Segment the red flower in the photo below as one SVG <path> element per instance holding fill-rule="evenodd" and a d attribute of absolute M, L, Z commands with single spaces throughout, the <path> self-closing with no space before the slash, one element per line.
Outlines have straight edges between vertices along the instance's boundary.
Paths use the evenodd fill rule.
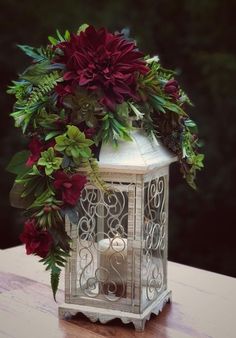
<path fill-rule="evenodd" d="M 61 171 L 57 171 L 55 175 L 54 187 L 60 192 L 63 202 L 72 205 L 76 205 L 76 204 L 85 185 L 87 181 L 86 177 L 78 174 L 75 174 L 71 176 L 67 175 L 65 172 Z"/>
<path fill-rule="evenodd" d="M 40 157 L 41 152 L 44 150 L 43 144 L 42 143 L 38 138 L 34 137 L 33 137 L 30 142 L 28 146 L 28 147 L 31 152 L 31 153 L 26 163 L 26 165 L 30 167 L 31 166 L 35 163 L 37 162 Z"/>
<path fill-rule="evenodd" d="M 54 147 L 55 143 L 55 141 L 54 140 L 46 143 L 47 144 L 43 144 L 37 137 L 33 137 L 30 142 L 28 146 L 29 149 L 31 153 L 28 159 L 27 158 L 26 166 L 30 167 L 37 162 L 40 157 L 42 151 L 46 150 L 50 147 Z"/>
<path fill-rule="evenodd" d="M 64 56 L 58 56 L 55 62 L 59 62 L 66 65 L 66 71 L 64 74 L 64 82 L 58 85 L 57 92 L 59 96 L 63 96 L 73 92 L 78 85 L 87 89 L 101 93 L 101 103 L 113 111 L 116 104 L 121 103 L 128 98 L 139 99 L 136 92 L 136 74 L 140 73 L 144 74 L 148 72 L 148 68 L 145 64 L 142 53 L 138 51 L 134 43 L 127 40 L 121 35 L 116 35 L 108 32 L 103 28 L 96 30 L 93 26 L 89 26 L 86 30 L 78 35 L 72 35 L 70 41 L 63 42 L 55 46 L 64 52 Z"/>
<path fill-rule="evenodd" d="M 33 219 L 29 219 L 25 222 L 24 226 L 24 230 L 22 234 L 20 235 L 20 239 L 26 246 L 26 251 L 27 255 L 31 254 L 35 254 L 43 258 L 46 257 L 52 247 L 53 241 L 51 234 L 48 231 L 36 229 L 35 220 Z"/>
<path fill-rule="evenodd" d="M 180 95 L 179 90 L 179 85 L 177 81 L 173 79 L 170 80 L 165 84 L 164 89 L 165 93 L 167 94 L 176 100 L 179 99 Z"/>

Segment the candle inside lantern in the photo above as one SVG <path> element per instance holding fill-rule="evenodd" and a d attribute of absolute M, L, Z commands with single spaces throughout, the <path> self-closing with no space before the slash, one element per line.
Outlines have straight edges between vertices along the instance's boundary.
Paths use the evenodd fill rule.
<path fill-rule="evenodd" d="M 126 287 L 127 265 L 127 239 L 118 237 L 114 237 L 113 239 L 103 239 L 98 242 L 98 260 L 99 278 L 101 282 L 101 291 L 105 294 L 110 295 L 114 295 L 117 297 L 126 297 Z"/>

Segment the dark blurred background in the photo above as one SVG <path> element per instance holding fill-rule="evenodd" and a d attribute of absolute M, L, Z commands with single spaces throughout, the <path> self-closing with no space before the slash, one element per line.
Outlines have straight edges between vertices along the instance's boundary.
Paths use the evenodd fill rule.
<path fill-rule="evenodd" d="M 145 53 L 158 54 L 164 66 L 175 69 L 179 73 L 178 80 L 196 106 L 189 110 L 193 119 L 199 124 L 200 134 L 205 143 L 204 150 L 206 156 L 205 169 L 198 177 L 199 192 L 194 192 L 185 184 L 178 171 L 177 164 L 171 170 L 169 250 L 169 259 L 178 262 L 229 275 L 236 277 L 235 251 L 236 203 L 236 79 L 236 46 L 235 42 L 236 30 L 236 0 L 135 0 L 116 0 L 112 1 L 72 0 L 43 1 L 25 0 L 0 0 L 0 42 L 1 86 L 0 163 L 1 167 L 0 182 L 1 189 L 0 236 L 0 249 L 19 244 L 18 237 L 22 227 L 21 213 L 9 206 L 8 196 L 14 177 L 5 172 L 4 168 L 13 154 L 25 145 L 18 129 L 14 128 L 13 121 L 9 116 L 13 103 L 13 98 L 5 94 L 7 85 L 29 64 L 29 59 L 16 48 L 16 44 L 26 44 L 37 46 L 47 43 L 47 35 L 53 35 L 56 29 L 76 31 L 79 25 L 85 22 L 99 27 L 104 26 L 111 30 L 119 30 L 125 27 L 130 27 L 132 36 L 136 38 L 140 47 Z"/>

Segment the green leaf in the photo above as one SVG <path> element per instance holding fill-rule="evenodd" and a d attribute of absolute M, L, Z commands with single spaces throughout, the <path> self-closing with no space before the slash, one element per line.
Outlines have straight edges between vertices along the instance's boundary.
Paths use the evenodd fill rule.
<path fill-rule="evenodd" d="M 151 104 L 156 110 L 161 112 L 166 113 L 166 109 L 167 110 L 174 112 L 179 115 L 183 115 L 186 116 L 186 114 L 180 106 L 160 96 L 154 95 L 150 95 L 149 99 Z"/>
<path fill-rule="evenodd" d="M 152 95 L 152 98 L 160 104 L 164 106 L 166 103 L 167 102 L 166 99 L 162 98 L 164 97 L 156 96 Z"/>
<path fill-rule="evenodd" d="M 181 107 L 176 104 L 167 101 L 165 105 L 165 108 L 178 114 L 179 115 L 186 115 L 186 114 Z"/>
<path fill-rule="evenodd" d="M 30 170 L 25 164 L 30 154 L 30 151 L 25 150 L 17 153 L 13 156 L 8 165 L 6 168 L 7 171 L 14 174 L 19 175 L 23 174 Z"/>
<path fill-rule="evenodd" d="M 58 288 L 60 276 L 61 270 L 59 267 L 53 267 L 51 270 L 51 286 L 53 294 L 53 297 L 56 302 L 56 295 Z"/>
<path fill-rule="evenodd" d="M 56 32 L 60 42 L 61 42 L 65 41 L 64 37 L 63 37 L 58 29 L 57 28 Z"/>
<path fill-rule="evenodd" d="M 48 66 L 50 65 L 49 61 L 45 61 L 43 62 L 34 64 L 34 65 L 29 66 L 21 76 L 22 79 L 29 81 L 35 85 L 38 85 L 42 80 L 42 76 L 48 73 Z"/>
<path fill-rule="evenodd" d="M 79 130 L 76 126 L 72 125 L 68 125 L 67 128 L 67 132 L 63 135 L 58 136 L 54 139 L 56 140 L 55 150 L 62 152 L 68 156 L 68 157 L 72 157 L 74 162 L 79 165 L 80 160 L 82 157 L 89 158 L 91 155 L 91 151 L 90 146 L 95 143 L 91 140 L 86 138 L 84 133 Z"/>
<path fill-rule="evenodd" d="M 152 106 L 158 111 L 163 112 L 161 113 L 166 113 L 165 109 L 164 108 L 165 99 L 163 103 L 163 99 L 157 96 L 152 95 L 151 94 L 149 99 Z"/>
<path fill-rule="evenodd" d="M 72 125 L 70 125 L 66 128 L 68 128 L 67 134 L 69 138 L 73 139 L 77 139 L 77 137 L 78 137 L 80 133 L 82 134 L 77 127 Z"/>
<path fill-rule="evenodd" d="M 47 141 L 55 137 L 55 136 L 60 134 L 62 132 L 58 131 L 52 131 L 48 133 L 45 137 L 45 141 Z"/>
<path fill-rule="evenodd" d="M 64 267 L 66 262 L 66 258 L 70 256 L 68 252 L 70 249 L 68 245 L 68 241 L 69 239 L 67 236 L 66 238 L 68 249 L 66 251 L 60 247 L 53 248 L 47 257 L 40 259 L 39 263 L 40 262 L 41 262 L 46 266 L 46 270 L 51 270 L 51 286 L 53 294 L 54 299 L 56 302 L 56 295 L 58 288 L 60 275 L 61 271 L 61 267 Z M 52 234 L 54 237 L 54 232 Z"/>
<path fill-rule="evenodd" d="M 49 167 L 46 166 L 45 168 L 45 172 L 47 176 L 50 176 L 54 170 L 53 168 Z"/>
<path fill-rule="evenodd" d="M 60 135 L 55 138 L 55 139 L 58 146 L 65 146 L 65 141 L 64 143 L 65 139 L 65 135 Z"/>
<path fill-rule="evenodd" d="M 9 195 L 10 199 L 10 202 L 11 206 L 17 208 L 22 209 L 26 209 L 32 204 L 34 197 L 32 196 L 22 197 L 22 193 L 24 192 L 25 188 L 23 184 L 18 183 L 14 183 Z"/>
<path fill-rule="evenodd" d="M 56 157 L 54 152 L 54 148 L 52 147 L 51 146 L 48 150 L 41 152 L 41 156 L 38 161 L 38 165 L 44 166 L 45 168 L 45 173 L 48 177 L 49 176 L 51 175 L 53 171 L 55 171 L 59 169 L 62 162 L 62 158 L 60 157 Z"/>
<path fill-rule="evenodd" d="M 48 36 L 48 39 L 50 43 L 54 46 L 55 46 L 59 43 L 62 42 L 71 40 L 70 39 L 70 32 L 67 30 L 65 31 L 64 36 L 61 34 L 59 30 L 56 30 L 56 32 L 57 38 L 51 37 L 53 36 Z"/>
<path fill-rule="evenodd" d="M 120 140 L 132 141 L 132 137 L 130 135 L 130 130 L 133 128 L 127 124 L 128 123 L 114 114 L 110 113 L 106 113 L 102 120 L 102 126 L 99 132 L 96 136 L 96 141 L 97 145 L 100 141 L 106 142 L 110 141 L 116 148 L 118 144 L 119 139 Z"/>
<path fill-rule="evenodd" d="M 17 45 L 27 56 L 31 57 L 34 61 L 38 62 L 47 61 L 45 60 L 51 59 L 53 52 L 50 50 L 42 48 L 37 48 L 25 45 Z"/>
<path fill-rule="evenodd" d="M 125 118 L 123 119 L 128 119 L 129 117 L 129 104 L 128 102 L 124 102 L 121 104 L 117 105 L 116 110 L 117 115 L 120 117 Z"/>
<path fill-rule="evenodd" d="M 138 109 L 135 105 L 130 102 L 129 101 L 129 105 L 134 113 L 135 113 L 136 117 L 138 120 L 143 119 L 144 114 L 138 110 Z"/>
<path fill-rule="evenodd" d="M 58 44 L 58 40 L 51 36 L 48 36 L 48 39 L 50 43 L 54 46 Z"/>
<path fill-rule="evenodd" d="M 44 166 L 48 163 L 47 162 L 44 158 L 40 158 L 38 161 L 38 165 Z"/>
<path fill-rule="evenodd" d="M 89 158 L 91 156 L 91 152 L 90 148 L 85 148 L 80 150 L 80 154 L 82 157 Z"/>
<path fill-rule="evenodd" d="M 64 36 L 65 36 L 65 40 L 68 41 L 70 40 L 70 32 L 67 30 L 66 29 Z"/>
<path fill-rule="evenodd" d="M 188 119 L 184 121 L 185 126 L 189 128 L 192 133 L 197 133 L 198 131 L 197 125 L 196 124 L 193 120 L 189 119 Z"/>
<path fill-rule="evenodd" d="M 71 148 L 67 150 L 70 150 L 70 152 L 73 158 L 75 159 L 79 157 L 80 157 L 80 152 L 79 148 L 69 147 Z"/>
<path fill-rule="evenodd" d="M 78 35 L 82 32 L 84 32 L 89 26 L 89 25 L 85 23 L 86 24 L 82 24 L 79 28 L 77 32 L 77 36 Z"/>

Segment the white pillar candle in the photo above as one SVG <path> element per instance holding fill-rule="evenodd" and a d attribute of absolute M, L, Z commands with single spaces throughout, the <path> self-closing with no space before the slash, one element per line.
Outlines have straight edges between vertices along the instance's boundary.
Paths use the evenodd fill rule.
<path fill-rule="evenodd" d="M 113 239 L 103 239 L 98 242 L 98 258 L 99 278 L 101 282 L 101 290 L 106 294 L 113 294 L 119 297 L 125 297 L 126 291 L 127 262 L 127 239 L 118 237 L 114 237 Z"/>

